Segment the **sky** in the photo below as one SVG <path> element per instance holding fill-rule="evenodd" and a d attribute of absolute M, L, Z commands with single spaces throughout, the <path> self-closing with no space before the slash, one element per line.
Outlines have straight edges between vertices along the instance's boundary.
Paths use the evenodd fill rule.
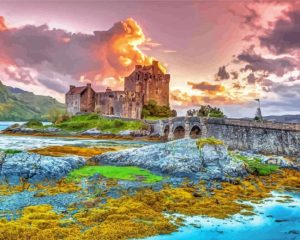
<path fill-rule="evenodd" d="M 83 85 L 90 82 L 96 90 L 100 91 L 109 86 L 114 90 L 122 90 L 125 76 L 129 75 L 136 64 L 149 65 L 154 59 L 159 61 L 171 75 L 170 90 L 171 107 L 176 109 L 180 115 L 185 114 L 186 110 L 206 104 L 220 107 L 228 117 L 254 117 L 258 103 L 254 99 L 261 98 L 262 115 L 300 114 L 300 1 L 251 0 L 169 1 L 41 1 L 1 1 L 0 3 L 0 80 L 5 84 L 43 95 L 50 95 L 63 102 L 65 93 L 71 85 Z"/>

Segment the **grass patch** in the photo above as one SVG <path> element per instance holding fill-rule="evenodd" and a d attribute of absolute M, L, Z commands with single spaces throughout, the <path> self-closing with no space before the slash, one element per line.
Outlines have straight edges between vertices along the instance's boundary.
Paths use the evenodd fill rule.
<path fill-rule="evenodd" d="M 102 117 L 96 114 L 83 114 L 85 115 L 80 115 L 74 116 L 71 118 L 55 125 L 55 127 L 57 127 L 63 130 L 68 131 L 84 131 L 89 129 L 96 128 L 101 131 L 106 132 L 117 133 L 124 130 L 135 130 L 146 129 L 147 126 L 142 122 L 140 121 L 126 121 L 119 119 L 111 119 Z"/>
<path fill-rule="evenodd" d="M 0 151 L 1 151 L 7 154 L 15 154 L 23 152 L 21 150 L 11 149 L 0 149 Z"/>
<path fill-rule="evenodd" d="M 29 120 L 25 125 L 26 127 L 36 129 L 40 129 L 44 127 L 42 122 L 41 122 L 37 120 L 31 119 L 33 120 Z"/>
<path fill-rule="evenodd" d="M 214 137 L 211 137 L 207 138 L 201 138 L 197 140 L 196 144 L 199 149 L 203 147 L 203 146 L 207 144 L 214 145 L 224 145 L 224 142 Z"/>
<path fill-rule="evenodd" d="M 151 121 L 161 120 L 168 119 L 168 117 L 164 117 L 152 116 L 148 116 L 143 119 L 148 120 L 153 120 Z"/>
<path fill-rule="evenodd" d="M 242 161 L 247 164 L 250 173 L 263 176 L 269 175 L 275 172 L 279 169 L 279 166 L 268 164 L 261 163 L 261 161 L 259 158 L 251 157 L 247 157 L 240 154 L 237 154 L 231 153 L 231 156 L 235 159 Z"/>
<path fill-rule="evenodd" d="M 79 181 L 83 178 L 85 178 L 98 174 L 108 178 L 112 178 L 124 180 L 131 180 L 133 181 L 140 180 L 147 183 L 152 183 L 160 181 L 164 178 L 163 177 L 152 174 L 150 171 L 136 167 L 127 167 L 107 166 L 85 166 L 81 168 L 70 172 L 67 177 L 67 180 L 72 181 L 78 182 Z"/>

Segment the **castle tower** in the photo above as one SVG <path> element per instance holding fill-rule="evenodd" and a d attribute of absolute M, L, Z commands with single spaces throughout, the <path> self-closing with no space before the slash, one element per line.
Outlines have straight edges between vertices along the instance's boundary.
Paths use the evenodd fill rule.
<path fill-rule="evenodd" d="M 136 65 L 135 70 L 127 77 L 125 77 L 125 91 L 132 91 L 142 93 L 144 97 L 144 103 L 147 104 L 150 100 L 154 100 L 158 105 L 163 106 L 169 106 L 169 92 L 170 74 L 165 74 L 159 65 L 159 61 L 153 61 L 151 66 L 146 66 Z"/>

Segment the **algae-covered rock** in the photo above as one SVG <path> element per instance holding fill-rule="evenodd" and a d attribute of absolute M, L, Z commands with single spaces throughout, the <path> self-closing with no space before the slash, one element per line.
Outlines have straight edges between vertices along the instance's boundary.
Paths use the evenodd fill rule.
<path fill-rule="evenodd" d="M 151 145 L 137 149 L 128 149 L 117 152 L 107 153 L 94 157 L 92 160 L 97 163 L 101 164 L 123 166 L 136 166 L 159 172 L 173 176 L 185 176 L 189 177 L 197 175 L 204 178 L 213 179 L 223 179 L 227 177 L 236 177 L 245 175 L 246 173 L 244 163 L 232 161 L 228 155 L 226 147 L 223 145 L 219 145 L 223 148 L 216 148 L 205 145 L 200 151 L 196 144 L 196 140 L 190 139 L 182 139 L 171 142 Z"/>
<path fill-rule="evenodd" d="M 43 156 L 36 154 L 23 152 L 15 154 L 0 154 L 0 182 L 4 183 L 4 182 L 12 184 L 18 184 L 22 181 L 27 181 L 32 183 L 46 180 L 59 179 L 63 177 L 68 174 L 72 170 L 80 167 L 85 164 L 85 160 L 80 157 L 53 157 Z"/>

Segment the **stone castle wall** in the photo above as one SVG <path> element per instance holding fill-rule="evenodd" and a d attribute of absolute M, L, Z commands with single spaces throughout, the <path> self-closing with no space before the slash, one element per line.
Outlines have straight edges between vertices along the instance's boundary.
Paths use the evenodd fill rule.
<path fill-rule="evenodd" d="M 92 90 L 91 85 L 88 85 L 86 91 L 85 90 L 81 96 L 80 103 L 80 111 L 83 112 L 93 112 L 95 108 L 95 93 L 93 89 Z"/>
<path fill-rule="evenodd" d="M 164 74 L 157 64 L 159 63 L 153 60 L 153 65 L 149 66 L 145 66 L 137 65 L 134 72 L 129 76 L 125 78 L 125 91 L 132 91 L 139 92 L 144 94 L 144 103 L 147 104 L 151 100 L 155 100 L 159 106 L 169 106 L 169 90 L 170 74 Z"/>
<path fill-rule="evenodd" d="M 130 118 L 137 118 L 137 119 L 141 118 L 142 106 L 142 95 L 138 93 L 134 92 L 122 91 L 108 91 L 104 92 L 96 93 L 96 98 L 95 102 L 96 106 L 101 106 L 99 107 L 102 115 L 114 115 L 119 117 Z"/>

